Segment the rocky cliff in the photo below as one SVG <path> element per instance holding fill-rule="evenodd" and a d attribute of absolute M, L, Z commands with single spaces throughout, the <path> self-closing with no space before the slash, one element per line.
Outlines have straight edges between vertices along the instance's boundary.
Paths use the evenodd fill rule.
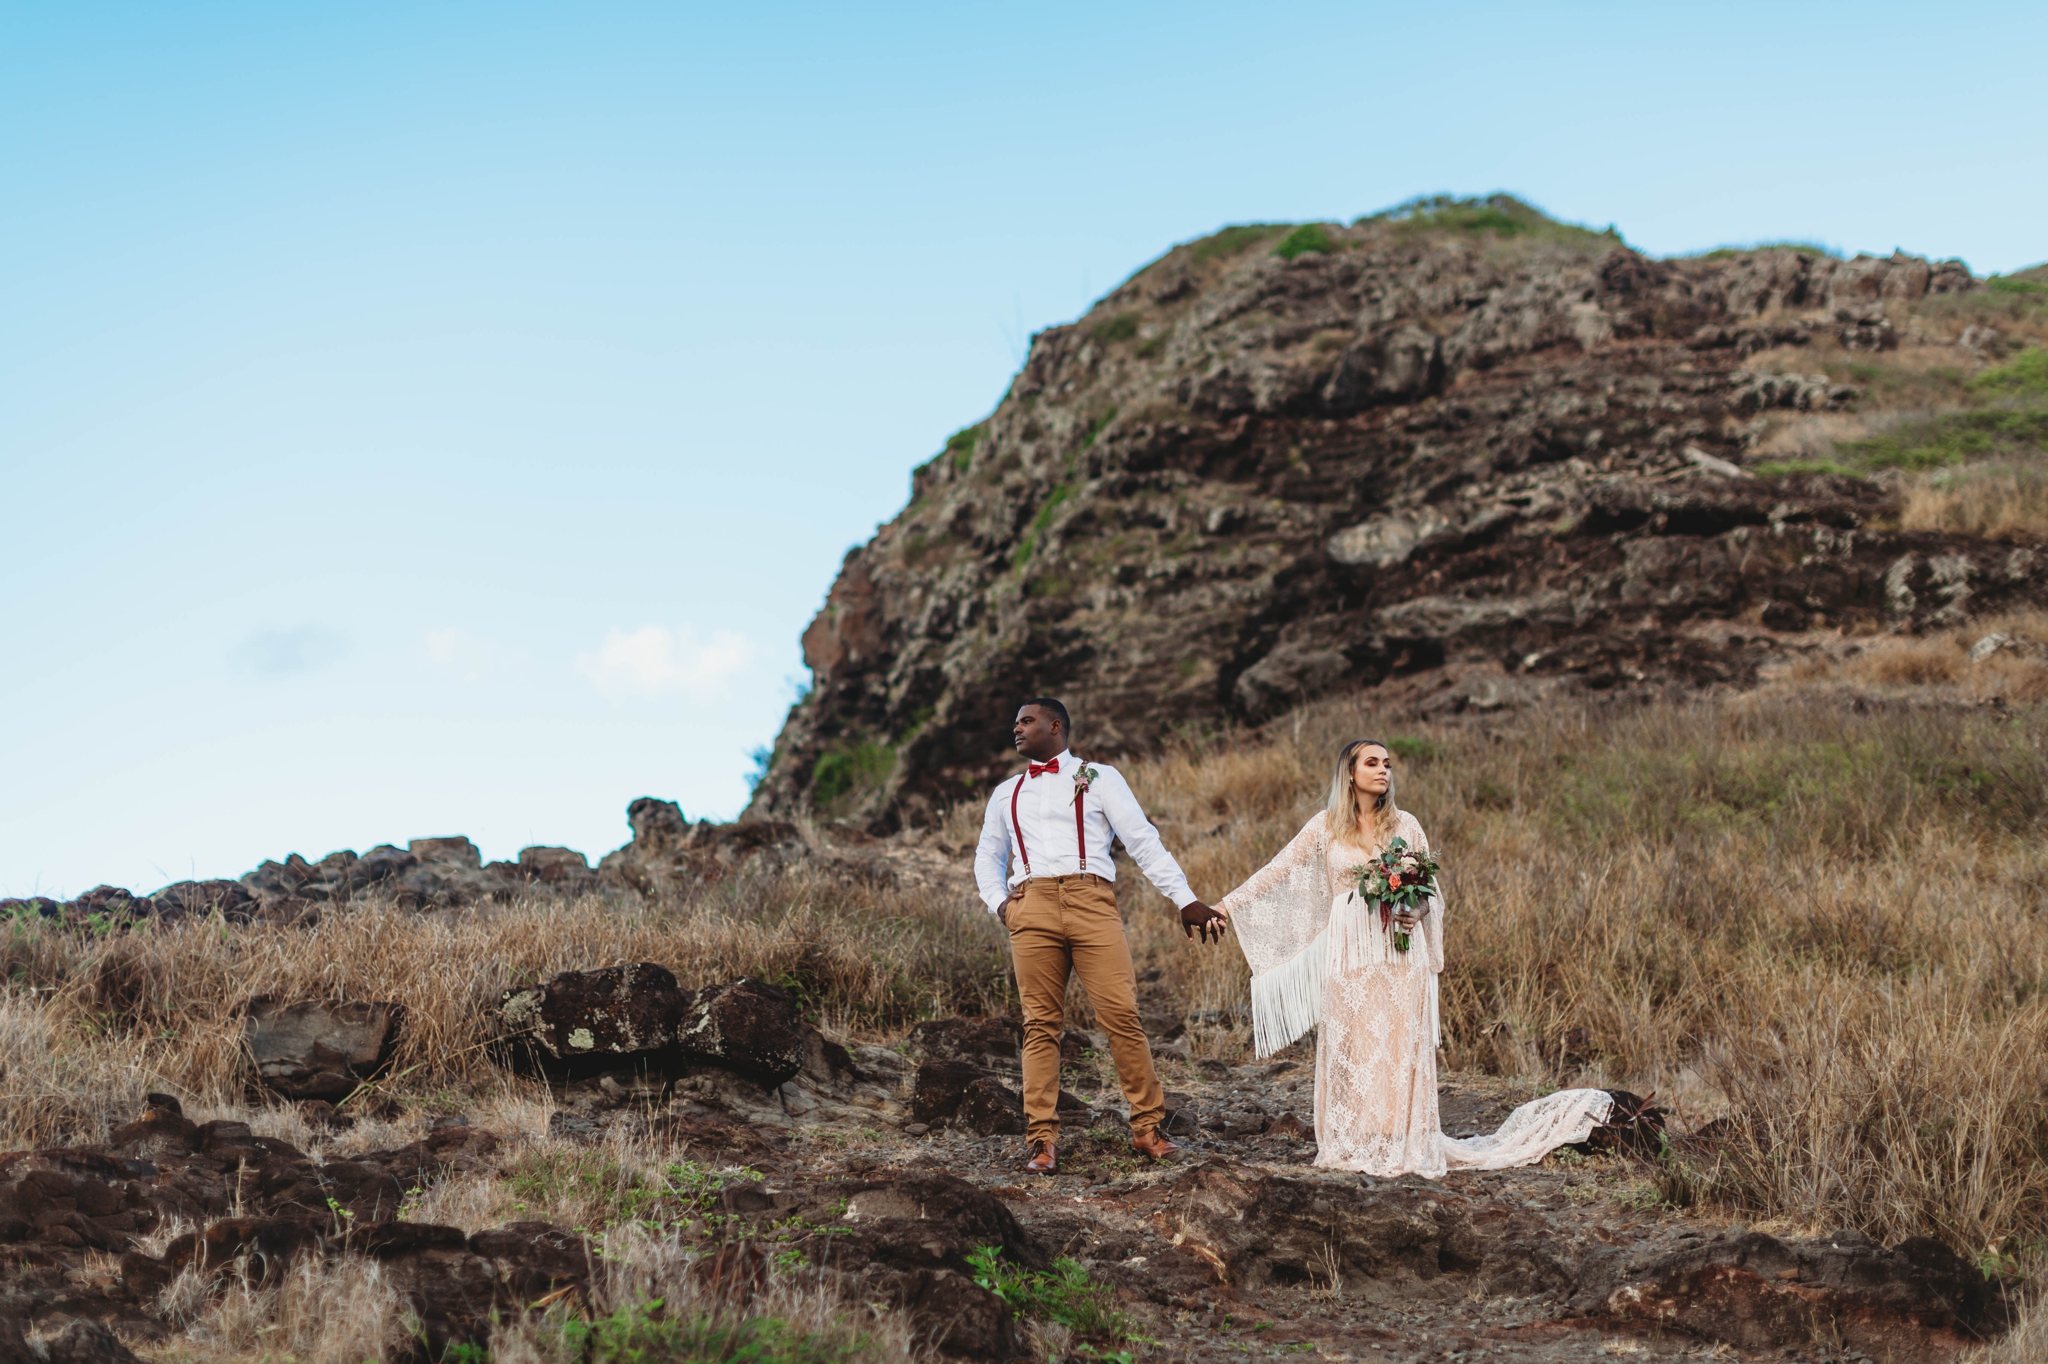
<path fill-rule="evenodd" d="M 1851 472 L 1798 472 L 1769 458 L 1774 435 L 1859 409 L 1862 390 L 1796 358 L 1951 347 L 1965 369 L 1983 363 L 1996 332 L 1930 306 L 1983 288 L 1962 264 L 1772 248 L 1663 261 L 1499 199 L 1423 205 L 1349 226 L 1238 227 L 1170 250 L 1076 321 L 1041 333 L 1000 406 L 914 472 L 910 504 L 846 561 L 802 644 L 815 686 L 790 714 L 751 812 L 785 816 L 807 809 L 881 829 L 923 820 L 1009 768 L 1008 718 L 1023 695 L 1054 691 L 1075 710 L 1077 749 L 1106 758 L 1143 749 L 1180 727 L 1256 721 L 1336 688 L 1379 687 L 1391 710 L 1497 709 L 1568 691 L 1745 685 L 1813 631 L 1914 629 L 1997 604 L 2048 596 L 2048 556 L 2015 544 L 1895 527 L 1893 485 Z"/>

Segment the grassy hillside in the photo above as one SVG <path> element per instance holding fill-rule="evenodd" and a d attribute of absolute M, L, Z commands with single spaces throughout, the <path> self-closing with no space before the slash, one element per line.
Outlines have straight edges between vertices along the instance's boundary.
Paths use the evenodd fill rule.
<path fill-rule="evenodd" d="M 1718 1134 L 1662 1171 L 1668 1197 L 1814 1228 L 1848 1223 L 1885 1238 L 1934 1233 L 1975 1255 L 2038 1257 L 2048 1223 L 2048 922 L 2040 913 L 2048 877 L 2048 662 L 2007 651 L 1973 664 L 1967 646 L 1995 622 L 1945 637 L 1885 640 L 1749 696 L 1394 734 L 1402 796 L 1444 853 L 1451 892 L 1444 1017 L 1446 1065 L 1561 1084 L 1596 1080 L 1660 1094 L 1686 1128 Z M 659 960 L 690 982 L 750 973 L 794 987 L 826 1024 L 884 1039 L 921 1017 L 1010 1007 L 1004 945 L 956 884 L 909 892 L 791 875 L 738 881 L 624 912 L 592 898 L 423 917 L 374 904 L 332 914 L 313 930 L 194 923 L 101 938 L 19 921 L 0 929 L 8 986 L 0 998 L 0 1142 L 13 1146 L 92 1138 L 129 1115 L 148 1088 L 172 1088 L 202 1110 L 239 1110 L 246 1076 L 234 1014 L 256 995 L 397 999 L 411 1011 L 397 1089 L 450 1102 L 524 1093 L 487 1061 L 488 1010 L 507 983 L 620 960 Z M 1130 777 L 1203 894 L 1219 896 L 1271 855 L 1317 807 L 1337 741 L 1380 726 L 1354 699 L 1301 710 L 1257 735 L 1216 735 L 1130 767 Z M 1192 1016 L 1196 1052 L 1237 1060 L 1247 1045 L 1242 959 L 1183 942 L 1158 899 L 1130 874 L 1121 883 L 1136 945 Z M 976 812 L 970 803 L 933 834 L 963 873 Z M 2039 639 L 2048 621 L 2004 622 Z"/>

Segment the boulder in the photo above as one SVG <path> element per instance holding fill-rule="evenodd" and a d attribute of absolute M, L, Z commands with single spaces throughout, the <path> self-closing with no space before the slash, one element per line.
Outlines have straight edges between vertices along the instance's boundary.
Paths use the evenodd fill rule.
<path fill-rule="evenodd" d="M 383 1266 L 387 1280 L 401 1295 L 415 1320 L 415 1346 L 407 1355 L 423 1363 L 446 1359 L 454 1347 L 480 1347 L 488 1340 L 501 1298 L 500 1282 L 494 1262 L 471 1250 L 462 1231 L 454 1227 L 392 1222 L 353 1239 L 349 1247 L 375 1259 Z"/>
<path fill-rule="evenodd" d="M 38 1344 L 43 1364 L 142 1364 L 137 1356 L 113 1334 L 104 1323 L 90 1318 L 75 1318 L 54 1336 Z"/>
<path fill-rule="evenodd" d="M 927 1061 L 918 1068 L 912 1102 L 912 1120 L 930 1126 L 948 1123 L 981 1136 L 1024 1134 L 1026 1126 L 1022 1096 L 991 1072 L 971 1062 L 952 1060 Z M 1062 1089 L 1057 1102 L 1061 1122 L 1079 1125 L 1093 1121 L 1088 1103 Z"/>
<path fill-rule="evenodd" d="M 1009 1359 L 1017 1356 L 1019 1343 L 1014 1314 L 1007 1303 L 968 1275 L 950 1268 L 922 1268 L 883 1272 L 870 1276 L 869 1287 L 876 1299 L 908 1314 L 914 1339 L 946 1355 L 978 1359 Z"/>
<path fill-rule="evenodd" d="M 677 1031 L 677 1043 L 686 1057 L 715 1064 L 776 1086 L 796 1075 L 803 1065 L 805 1044 L 800 1018 L 790 995 L 780 988 L 748 977 L 703 989 L 687 1007 Z"/>
<path fill-rule="evenodd" d="M 984 1065 L 1006 1063 L 1015 1067 L 1021 1056 L 1022 1020 L 1012 1017 L 956 1017 L 921 1022 L 912 1029 L 909 1040 L 911 1050 L 929 1060 L 962 1060 Z"/>
<path fill-rule="evenodd" d="M 1021 1135 L 1026 1132 L 1026 1120 L 1022 1096 L 991 1075 L 974 1081 L 964 1088 L 952 1117 L 957 1125 L 980 1136 Z"/>
<path fill-rule="evenodd" d="M 654 1065 L 677 1045 L 682 1020 L 693 999 L 667 968 L 651 963 L 636 963 L 591 971 L 561 973 L 538 985 L 507 990 L 500 996 L 499 1013 L 504 1032 L 502 1045 L 516 1069 L 538 1069 L 552 1078 L 582 1078 L 608 1070 Z"/>
<path fill-rule="evenodd" d="M 862 1070 L 845 1045 L 828 1037 L 811 1025 L 805 1023 L 801 1028 L 803 1055 L 801 1071 L 804 1078 L 823 1091 L 835 1093 L 862 1076 Z M 885 1078 L 892 1078 L 901 1071 L 899 1067 L 882 1071 Z"/>
<path fill-rule="evenodd" d="M 913 1088 L 912 1115 L 914 1121 L 934 1126 L 950 1120 L 958 1110 L 968 1087 L 990 1075 L 984 1067 L 970 1061 L 938 1059 L 925 1062 L 917 1070 Z"/>
<path fill-rule="evenodd" d="M 150 897 L 159 915 L 165 918 L 202 917 L 217 913 L 229 923 L 248 923 L 259 905 L 258 898 L 239 882 L 229 880 L 180 881 L 158 890 Z"/>
<path fill-rule="evenodd" d="M 1614 1102 L 1608 1120 L 1594 1129 L 1585 1142 L 1576 1144 L 1575 1149 L 1588 1154 L 1627 1154 L 1644 1157 L 1657 1157 L 1664 1147 L 1665 1111 L 1647 1099 L 1624 1090 L 1607 1090 Z"/>
<path fill-rule="evenodd" d="M 96 932 L 113 931 L 150 918 L 158 911 L 155 903 L 148 897 L 136 895 L 124 888 L 104 884 L 95 887 L 62 906 L 59 916 L 72 926 Z"/>
<path fill-rule="evenodd" d="M 687 821 L 676 802 L 641 796 L 629 804 L 627 814 L 633 840 L 602 859 L 597 872 L 604 882 L 651 896 L 681 892 L 723 879 L 743 869 L 775 870 L 803 858 L 807 848 L 795 824 L 779 820 L 753 820 L 730 824 Z"/>
<path fill-rule="evenodd" d="M 566 892 L 576 892 L 595 888 L 597 879 L 584 854 L 568 848 L 547 846 L 534 846 L 522 849 L 518 854 L 517 868 L 524 878 Z"/>
<path fill-rule="evenodd" d="M 491 1262 L 508 1301 L 524 1306 L 568 1286 L 581 1295 L 598 1260 L 598 1253 L 582 1235 L 540 1221 L 519 1221 L 475 1233 L 468 1240 L 468 1249 Z"/>
<path fill-rule="evenodd" d="M 2005 1327 L 2005 1305 L 1990 1282 L 1949 1248 L 1929 1238 L 1910 1238 L 1889 1250 L 1859 1233 L 1847 1230 L 1810 1241 L 1791 1241 L 1734 1226 L 1708 1242 L 1648 1256 L 1605 1247 L 1591 1255 L 1567 1309 L 1626 1323 L 1686 1334 L 1755 1351 L 1833 1339 L 1873 1357 L 1913 1364 L 1950 1360 L 1957 1350 Z"/>
<path fill-rule="evenodd" d="M 245 1018 L 244 1040 L 265 1086 L 291 1099 L 338 1102 L 387 1066 L 401 1036 L 405 1007 L 395 1003 L 337 1002 L 286 1002 L 262 997 L 251 1004 Z"/>

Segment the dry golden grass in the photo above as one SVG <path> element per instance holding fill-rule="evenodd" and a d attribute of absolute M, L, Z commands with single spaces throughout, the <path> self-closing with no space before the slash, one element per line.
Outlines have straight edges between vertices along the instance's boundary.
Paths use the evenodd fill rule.
<path fill-rule="evenodd" d="M 1447 1065 L 1651 1088 L 1679 1100 L 1684 1123 L 1727 1116 L 1728 1156 L 1677 1185 L 1722 1205 L 1813 1229 L 1848 1224 L 1883 1237 L 1933 1232 L 1972 1254 L 1996 1238 L 2048 1235 L 2048 924 L 2038 912 L 2048 880 L 2048 726 L 2039 707 L 2016 713 L 1918 705 L 1861 713 L 1835 699 L 1786 691 L 1730 703 L 1549 715 L 1517 727 L 1410 734 L 1401 793 L 1446 857 L 1450 898 L 1443 1006 Z M 1204 894 L 1216 896 L 1245 877 L 1316 809 L 1338 741 L 1384 727 L 1352 702 L 1318 706 L 1266 746 L 1219 746 L 1132 765 L 1131 776 Z M 1134 940 L 1165 966 L 1196 1008 L 1243 1008 L 1243 963 L 1182 941 L 1149 905 L 1132 913 Z M 1580 1067 L 1549 1044 L 1572 1028 L 1590 1035 L 1589 1060 Z"/>
<path fill-rule="evenodd" d="M 1010 998 L 1006 957 L 997 927 L 931 890 L 900 894 L 862 883 L 796 873 L 737 879 L 681 902 L 623 906 L 596 896 L 421 915 L 375 901 L 330 914 L 312 929 L 226 928 L 212 921 L 193 921 L 100 939 L 55 931 L 33 920 L 0 925 L 0 965 L 14 985 L 0 994 L 0 1142 L 15 1144 L 96 1139 L 138 1110 L 145 1091 L 163 1088 L 201 1106 L 234 1106 L 249 1080 L 237 1015 L 256 998 L 394 1000 L 407 1006 L 407 1028 L 393 1068 L 410 1089 L 489 1084 L 497 1077 L 486 1055 L 497 998 L 504 989 L 563 971 L 634 961 L 658 961 L 691 985 L 752 975 L 789 987 L 829 1025 L 850 1030 L 894 1029 L 922 1017 L 1002 1008 Z"/>
<path fill-rule="evenodd" d="M 1756 372 L 1824 375 L 1833 382 L 1855 384 L 1859 391 L 1859 411 L 1914 410 L 1965 402 L 1969 377 L 1981 366 L 1978 356 L 1950 345 L 1916 345 L 1883 352 L 1849 351 L 1823 330 L 1808 345 L 1771 348 L 1745 358 L 1742 367 Z"/>
<path fill-rule="evenodd" d="M 150 1349 L 150 1356 L 164 1364 L 209 1364 L 232 1360 L 292 1360 L 304 1364 L 361 1364 L 365 1361 L 398 1357 L 405 1342 L 404 1305 L 376 1262 L 354 1259 L 320 1262 L 307 1258 L 286 1271 L 280 1282 L 264 1286 L 241 1272 L 220 1286 L 210 1275 L 188 1272 L 166 1290 L 162 1305 L 166 1318 L 182 1330 L 171 1349 Z"/>
<path fill-rule="evenodd" d="M 2048 540 L 2048 468 L 2038 464 L 1986 464 L 1947 470 L 1918 480 L 1906 489 L 1900 520 L 1903 529 L 2021 541 Z"/>
<path fill-rule="evenodd" d="M 2024 610 L 1979 618 L 1966 626 L 1918 635 L 1880 635 L 1858 640 L 1841 650 L 1828 650 L 1801 661 L 1791 672 L 1796 684 L 1845 683 L 1903 697 L 1931 690 L 1951 700 L 2024 704 L 2048 701 L 2048 612 Z M 2005 633 L 2023 645 L 1973 660 L 1970 653 L 1975 643 L 1995 633 Z"/>

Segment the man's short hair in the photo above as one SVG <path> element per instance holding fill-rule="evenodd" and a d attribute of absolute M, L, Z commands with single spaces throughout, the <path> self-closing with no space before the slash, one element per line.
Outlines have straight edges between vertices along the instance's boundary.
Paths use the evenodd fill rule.
<path fill-rule="evenodd" d="M 1032 697 L 1020 703 L 1019 709 L 1029 706 L 1039 707 L 1059 721 L 1063 730 L 1071 734 L 1071 722 L 1067 709 L 1060 700 L 1049 697 Z"/>

